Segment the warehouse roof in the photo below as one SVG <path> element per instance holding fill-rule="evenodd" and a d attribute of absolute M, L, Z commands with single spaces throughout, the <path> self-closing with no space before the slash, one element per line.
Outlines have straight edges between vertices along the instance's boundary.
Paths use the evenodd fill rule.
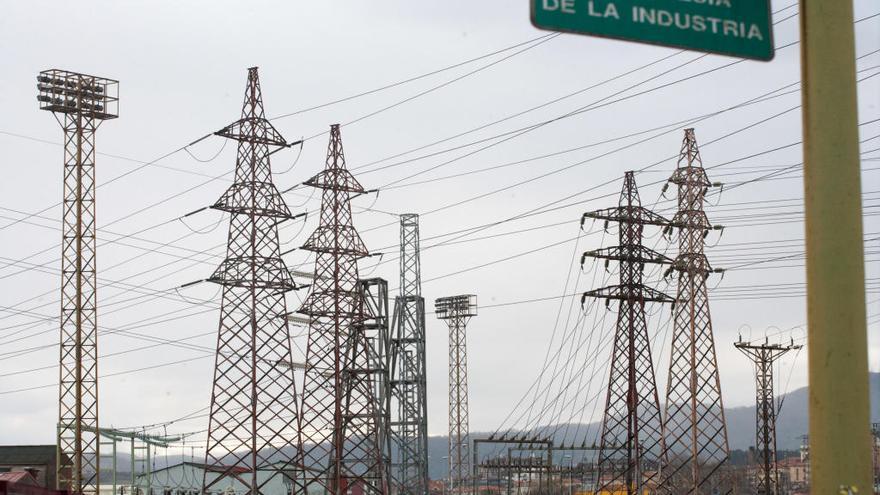
<path fill-rule="evenodd" d="M 55 465 L 56 445 L 14 445 L 12 446 L 0 446 L 0 465 Z"/>

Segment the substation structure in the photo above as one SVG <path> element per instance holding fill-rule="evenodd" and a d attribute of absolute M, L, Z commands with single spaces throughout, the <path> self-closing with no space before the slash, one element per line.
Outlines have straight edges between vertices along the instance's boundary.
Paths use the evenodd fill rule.
<path fill-rule="evenodd" d="M 468 492 L 471 475 L 468 396 L 466 330 L 467 324 L 471 318 L 477 315 L 477 295 L 458 295 L 440 298 L 435 301 L 435 314 L 439 319 L 446 320 L 449 330 L 449 423 L 448 454 L 449 476 L 447 491 L 451 494 Z"/>
<path fill-rule="evenodd" d="M 774 362 L 789 351 L 799 349 L 803 346 L 792 344 L 787 345 L 773 344 L 767 342 L 756 344 L 742 341 L 741 336 L 734 346 L 754 362 L 756 374 L 756 432 L 757 468 L 751 481 L 754 490 L 757 495 L 778 495 L 780 491 L 777 457 L 776 430 L 776 406 L 773 383 L 774 376 L 773 369 Z"/>
<path fill-rule="evenodd" d="M 62 224 L 59 409 L 57 428 L 57 488 L 76 494 L 96 492 L 100 466 L 100 443 L 98 435 L 98 379 L 95 193 L 95 132 L 103 121 L 118 118 L 118 81 L 64 70 L 52 69 L 40 72 L 37 79 L 39 109 L 51 112 L 62 127 L 64 135 L 63 212 Z"/>
<path fill-rule="evenodd" d="M 291 146 L 265 117 L 257 68 L 249 68 L 241 118 L 215 134 L 238 142 L 234 182 L 211 208 L 230 213 L 226 258 L 207 280 L 222 286 L 222 298 L 210 411 L 203 491 L 222 489 L 234 479 L 244 485 L 249 493 L 257 495 L 262 487 L 279 477 L 301 483 L 301 444 L 294 372 L 291 362 L 290 335 L 284 293 L 297 288 L 281 257 L 278 235 L 279 224 L 294 218 L 272 180 L 270 157 L 272 151 Z"/>
<path fill-rule="evenodd" d="M 578 464 L 574 465 L 574 453 L 597 452 L 600 448 L 595 445 L 556 445 L 552 439 L 535 437 L 529 438 L 523 434 L 506 437 L 491 436 L 485 439 L 475 439 L 473 456 L 474 476 L 472 487 L 473 493 L 479 493 L 484 485 L 498 484 L 505 478 L 507 495 L 536 493 L 567 494 L 575 492 L 575 486 L 594 486 L 597 480 L 597 463 L 587 461 L 584 455 Z M 493 457 L 480 457 L 480 446 L 491 446 L 496 451 L 501 447 L 501 453 Z M 567 482 L 568 488 L 562 487 Z M 569 459 L 567 465 L 564 459 Z"/>
<path fill-rule="evenodd" d="M 644 306 L 647 302 L 672 303 L 672 297 L 643 284 L 643 271 L 646 264 L 672 264 L 671 260 L 664 255 L 646 247 L 642 243 L 644 227 L 648 225 L 665 228 L 670 222 L 661 216 L 641 206 L 640 200 L 633 172 L 626 172 L 618 207 L 584 213 L 582 223 L 589 218 L 618 223 L 618 246 L 584 252 L 581 265 L 587 258 L 604 259 L 606 263 L 613 260 L 619 263 L 619 284 L 585 292 L 582 301 L 590 297 L 619 302 L 598 459 L 598 475 L 596 481 L 596 491 L 635 495 L 656 487 L 665 450 L 665 444 L 662 433 L 662 420 Z"/>
<path fill-rule="evenodd" d="M 373 388 L 373 395 L 376 399 L 374 412 L 376 419 L 376 439 L 378 450 L 383 462 L 382 473 L 388 480 L 386 485 L 390 491 L 395 484 L 395 479 L 391 470 L 391 435 L 392 405 L 390 365 L 393 341 L 390 333 L 388 285 L 387 280 L 380 278 L 371 278 L 358 280 L 359 291 L 364 305 L 364 319 L 358 323 L 357 328 L 362 333 L 369 348 L 365 352 L 369 361 L 365 371 Z M 347 349 L 348 354 L 355 353 L 356 349 Z M 350 489 L 355 487 L 349 484 Z"/>
<path fill-rule="evenodd" d="M 677 211 L 669 226 L 679 230 L 679 251 L 668 273 L 677 272 L 678 287 L 674 305 L 674 323 L 666 398 L 664 425 L 666 465 L 662 471 L 660 492 L 676 495 L 685 493 L 697 495 L 728 492 L 725 465 L 730 455 L 709 305 L 707 278 L 714 271 L 704 253 L 705 237 L 713 228 L 704 210 L 705 196 L 709 189 L 720 184 L 710 182 L 704 168 L 693 129 L 689 128 L 685 132 L 676 169 L 668 182 L 677 186 Z"/>
<path fill-rule="evenodd" d="M 419 218 L 417 214 L 402 214 L 400 218 L 400 291 L 394 302 L 390 356 L 390 410 L 396 414 L 389 423 L 392 445 L 392 475 L 395 493 L 410 495 L 425 495 L 428 487 L 428 443 L 427 421 L 425 301 L 421 294 L 419 231 Z"/>
<path fill-rule="evenodd" d="M 127 486 L 129 495 L 138 494 L 139 487 L 137 478 L 142 475 L 149 495 L 152 489 L 152 472 L 155 449 L 160 447 L 167 448 L 172 444 L 185 440 L 189 435 L 185 434 L 173 435 L 158 435 L 112 428 L 100 428 L 95 430 L 89 429 L 89 433 L 97 433 L 102 450 L 100 458 L 105 463 L 101 473 L 107 474 L 109 463 L 110 478 L 113 495 L 124 493 L 124 490 L 118 490 L 124 486 L 119 484 L 117 475 L 118 471 L 118 444 L 128 442 L 130 459 L 129 466 L 130 481 Z"/>

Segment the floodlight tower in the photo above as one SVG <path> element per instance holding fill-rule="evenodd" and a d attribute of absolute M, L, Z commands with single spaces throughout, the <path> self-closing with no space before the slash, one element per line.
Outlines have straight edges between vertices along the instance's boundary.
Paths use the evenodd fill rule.
<path fill-rule="evenodd" d="M 466 327 L 470 318 L 477 315 L 477 295 L 460 295 L 440 298 L 435 301 L 435 314 L 440 319 L 446 320 L 449 328 L 449 419 L 448 456 L 450 485 L 447 492 L 451 494 L 459 493 L 466 489 L 470 475 L 469 435 L 468 416 L 467 355 L 466 340 Z"/>
<path fill-rule="evenodd" d="M 76 494 L 96 492 L 99 468 L 98 408 L 96 260 L 95 189 L 95 132 L 103 121 L 118 118 L 118 81 L 64 70 L 51 69 L 40 72 L 37 77 L 40 109 L 52 112 L 64 131 L 64 158 L 61 289 L 59 411 L 57 438 L 57 488 Z"/>
<path fill-rule="evenodd" d="M 756 443 L 755 447 L 758 451 L 758 460 L 760 464 L 757 470 L 754 485 L 758 495 L 779 495 L 779 486 L 776 443 L 776 410 L 773 386 L 773 363 L 783 355 L 792 350 L 799 349 L 803 346 L 792 344 L 788 345 L 770 344 L 766 341 L 762 344 L 755 344 L 748 342 L 743 342 L 740 335 L 740 340 L 733 345 L 754 362 L 756 371 Z"/>

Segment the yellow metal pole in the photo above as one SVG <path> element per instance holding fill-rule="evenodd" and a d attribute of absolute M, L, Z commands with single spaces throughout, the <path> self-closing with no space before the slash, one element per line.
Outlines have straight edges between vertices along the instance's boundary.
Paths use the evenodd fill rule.
<path fill-rule="evenodd" d="M 813 494 L 872 493 L 867 344 L 860 172 L 856 95 L 854 37 L 852 0 L 800 0 L 800 13 L 807 273 L 807 289 L 811 482 Z"/>

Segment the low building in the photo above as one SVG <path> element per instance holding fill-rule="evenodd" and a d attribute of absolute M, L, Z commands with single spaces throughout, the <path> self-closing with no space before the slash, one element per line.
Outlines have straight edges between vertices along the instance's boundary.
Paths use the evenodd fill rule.
<path fill-rule="evenodd" d="M 781 482 L 791 491 L 795 493 L 808 490 L 810 482 L 810 468 L 808 458 L 795 457 L 791 457 L 780 460 L 777 464 Z"/>
<path fill-rule="evenodd" d="M 67 495 L 66 492 L 54 490 L 39 486 L 37 479 L 28 471 L 7 471 L 0 474 L 0 495 Z"/>
<path fill-rule="evenodd" d="M 442 480 L 428 480 L 428 493 L 431 495 L 442 495 L 445 491 L 445 482 Z"/>
<path fill-rule="evenodd" d="M 50 489 L 56 489 L 57 451 L 56 445 L 16 445 L 14 446 L 0 446 L 0 473 L 11 472 L 27 472 L 31 474 L 39 487 Z"/>

